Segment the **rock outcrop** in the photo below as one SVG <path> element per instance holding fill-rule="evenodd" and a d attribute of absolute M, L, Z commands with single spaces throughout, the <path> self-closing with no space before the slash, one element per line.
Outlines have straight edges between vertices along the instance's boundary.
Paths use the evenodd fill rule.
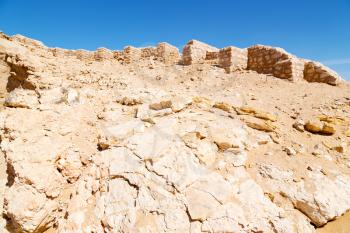
<path fill-rule="evenodd" d="M 20 36 L 10 37 L 0 33 L 0 90 L 1 94 L 0 129 L 1 168 L 8 177 L 0 177 L 4 219 L 0 223 L 6 222 L 6 229 L 11 232 L 103 232 L 247 232 L 314 233 L 315 229 L 337 218 L 350 209 L 350 188 L 349 97 L 350 86 L 345 82 L 338 86 L 339 77 L 314 62 L 301 60 L 280 49 L 259 46 L 243 49 L 232 47 L 217 49 L 197 41 L 191 41 L 185 46 L 182 59 L 177 48 L 166 43 L 160 43 L 156 47 L 138 48 L 130 46 L 121 51 L 113 51 L 103 48 L 93 51 L 48 48 L 40 42 Z M 276 79 L 268 83 L 266 73 L 280 78 L 296 81 L 287 86 L 285 80 Z"/>

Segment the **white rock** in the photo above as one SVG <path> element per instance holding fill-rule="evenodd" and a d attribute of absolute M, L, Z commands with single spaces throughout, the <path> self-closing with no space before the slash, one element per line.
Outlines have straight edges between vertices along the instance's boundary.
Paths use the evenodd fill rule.
<path fill-rule="evenodd" d="M 30 90 L 22 89 L 16 88 L 18 89 L 13 90 L 5 100 L 5 101 L 4 105 L 8 107 L 21 108 L 35 108 L 39 103 L 38 98 L 35 92 Z"/>

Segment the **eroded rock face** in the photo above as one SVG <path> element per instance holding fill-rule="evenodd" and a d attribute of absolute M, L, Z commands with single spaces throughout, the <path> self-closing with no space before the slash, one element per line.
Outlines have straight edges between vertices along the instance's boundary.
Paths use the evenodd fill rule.
<path fill-rule="evenodd" d="M 128 47 L 123 51 L 112 51 L 102 48 L 95 52 L 47 48 L 39 42 L 19 36 L 11 37 L 1 36 L 1 53 L 13 59 L 5 65 L 4 73 L 12 73 L 10 64 L 27 67 L 28 76 L 13 89 L 9 89 L 0 113 L 0 147 L 4 157 L 7 176 L 4 195 L 4 214 L 7 219 L 7 228 L 15 232 L 42 232 L 48 229 L 58 232 L 273 232 L 287 233 L 315 232 L 314 226 L 322 226 L 350 209 L 350 183 L 348 161 L 349 146 L 347 142 L 348 118 L 347 113 L 349 87 L 322 85 L 321 91 L 330 93 L 337 88 L 331 97 L 324 97 L 325 103 L 336 102 L 327 115 L 323 115 L 326 107 L 315 108 L 320 103 L 318 98 L 307 101 L 304 93 L 292 94 L 299 106 L 292 101 L 289 93 L 298 89 L 312 91 L 308 83 L 296 83 L 286 86 L 284 81 L 276 79 L 276 92 L 255 73 L 244 74 L 232 72 L 235 66 L 245 70 L 247 60 L 246 51 L 231 47 L 219 50 L 196 41 L 188 44 L 187 62 L 195 64 L 183 66 L 178 64 L 180 57 L 176 48 L 163 42 L 156 47 L 140 48 Z M 288 109 L 306 109 L 299 115 L 312 113 L 320 116 L 320 132 L 314 124 L 314 132 L 301 123 L 296 127 L 288 114 Z M 332 124 L 334 132 L 326 134 L 323 125 Z M 327 156 L 315 156 L 322 144 L 322 150 Z M 211 65 L 215 62 L 230 71 Z M 293 156 L 287 155 L 286 150 L 294 151 Z M 28 79 L 32 86 L 23 85 Z M 9 81 L 11 74 L 3 76 Z M 287 103 L 281 104 L 280 99 Z"/>

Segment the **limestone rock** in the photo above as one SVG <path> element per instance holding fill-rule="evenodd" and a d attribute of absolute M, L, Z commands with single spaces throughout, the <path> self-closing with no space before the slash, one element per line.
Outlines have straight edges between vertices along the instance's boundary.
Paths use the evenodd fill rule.
<path fill-rule="evenodd" d="M 227 103 L 223 102 L 218 102 L 214 104 L 213 107 L 216 108 L 217 108 L 230 113 L 230 111 L 231 113 L 233 109 L 231 105 Z"/>
<path fill-rule="evenodd" d="M 175 96 L 177 97 L 172 98 L 171 103 L 172 101 L 171 108 L 175 113 L 180 111 L 187 107 L 188 106 L 192 104 L 192 98 L 180 96 Z"/>
<path fill-rule="evenodd" d="M 220 50 L 196 41 L 189 42 L 181 56 L 175 47 L 162 42 L 155 47 L 136 48 L 130 46 L 121 51 L 112 51 L 102 48 L 92 51 L 49 48 L 37 41 L 21 36 L 7 36 L 0 33 L 0 171 L 1 210 L 5 219 L 0 219 L 0 228 L 7 221 L 8 230 L 15 232 L 174 232 L 239 232 L 314 233 L 315 229 L 337 218 L 350 209 L 349 147 L 346 133 L 349 129 L 349 87 L 346 83 L 336 86 L 305 82 L 289 83 L 282 79 L 266 80 L 272 76 L 295 81 L 305 78 L 304 66 L 308 61 L 297 58 L 281 49 L 263 46 L 257 46 L 246 49 L 228 47 Z M 298 119 L 315 119 L 315 123 L 308 126 Z M 328 70 L 314 68 L 313 74 L 323 73 L 331 75 Z M 291 126 L 302 132 L 306 129 L 328 137 L 295 131 Z M 322 82 L 332 79 L 327 76 Z"/>
<path fill-rule="evenodd" d="M 249 107 L 243 107 L 239 108 L 236 108 L 236 112 L 241 115 L 251 115 L 257 118 L 263 119 L 264 120 L 277 121 L 277 117 L 274 115 L 267 112 L 262 111 Z"/>
<path fill-rule="evenodd" d="M 38 98 L 35 92 L 30 90 L 18 89 L 13 90 L 6 99 L 5 102 L 5 106 L 17 108 L 35 108 L 39 103 Z"/>
<path fill-rule="evenodd" d="M 318 121 L 308 121 L 304 126 L 305 130 L 306 130 L 312 133 L 322 134 L 327 135 L 331 135 L 335 133 L 335 129 L 333 125 L 326 123 L 322 123 Z"/>
<path fill-rule="evenodd" d="M 290 147 L 286 147 L 285 149 L 284 147 L 284 151 L 290 156 L 295 156 L 297 153 L 294 148 Z"/>
<path fill-rule="evenodd" d="M 293 128 L 294 128 L 300 132 L 304 132 L 304 128 L 305 122 L 303 120 L 299 120 L 294 123 L 293 124 Z"/>
<path fill-rule="evenodd" d="M 242 124 L 236 121 L 232 120 L 226 120 L 222 119 L 222 121 L 215 123 L 209 125 L 209 134 L 212 139 L 217 145 L 220 150 L 225 151 L 226 149 L 233 148 L 239 148 L 243 147 L 243 143 L 245 140 L 247 136 L 246 130 L 244 128 Z"/>
<path fill-rule="evenodd" d="M 268 132 L 274 132 L 276 130 L 276 126 L 275 126 L 268 122 L 259 121 L 245 120 L 246 125 L 251 128 L 254 129 L 261 131 Z"/>
<path fill-rule="evenodd" d="M 40 231 L 40 229 L 44 230 L 53 224 L 53 218 L 49 216 L 51 212 L 58 208 L 57 203 L 53 201 L 46 198 L 44 194 L 38 192 L 29 185 L 23 185 L 12 188 L 6 192 L 5 196 L 5 208 L 7 216 L 13 221 L 13 225 L 18 231 L 25 232 L 29 232 Z M 14 200 L 22 200 L 19 202 Z"/>
<path fill-rule="evenodd" d="M 39 100 L 41 104 L 57 104 L 61 103 L 65 101 L 66 90 L 63 88 L 58 87 L 60 88 L 55 88 L 46 90 L 42 90 L 38 93 L 40 93 L 40 98 Z"/>
<path fill-rule="evenodd" d="M 235 149 L 231 148 L 224 152 L 225 162 L 231 164 L 235 167 L 239 167 L 245 165 L 246 162 L 248 157 L 245 151 Z"/>
<path fill-rule="evenodd" d="M 273 190 L 281 192 L 292 201 L 295 207 L 300 210 L 308 216 L 315 225 L 321 226 L 331 219 L 338 217 L 339 213 L 344 211 L 344 209 L 349 209 L 350 204 L 347 198 L 344 198 L 348 195 L 349 189 L 348 182 L 350 181 L 348 176 L 344 176 L 339 174 L 334 174 L 334 181 L 325 176 L 320 170 L 316 169 L 308 172 L 304 180 L 296 183 L 292 182 L 293 172 L 283 172 L 277 168 L 270 165 L 267 171 L 266 166 L 261 171 L 265 172 L 261 174 L 267 173 L 271 180 L 267 180 Z M 314 188 L 309 189 L 310 185 Z"/>

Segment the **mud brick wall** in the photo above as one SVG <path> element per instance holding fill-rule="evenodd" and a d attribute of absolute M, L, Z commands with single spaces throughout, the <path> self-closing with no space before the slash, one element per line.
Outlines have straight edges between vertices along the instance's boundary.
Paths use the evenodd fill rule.
<path fill-rule="evenodd" d="M 219 66 L 225 69 L 227 73 L 235 70 L 246 69 L 248 64 L 248 50 L 231 46 L 221 49 L 219 52 Z"/>
<path fill-rule="evenodd" d="M 304 75 L 304 79 L 310 82 L 317 82 L 326 83 L 332 85 L 336 85 L 340 83 L 342 79 L 336 72 L 325 66 L 320 63 L 312 61 L 305 61 Z"/>
<path fill-rule="evenodd" d="M 248 69 L 253 70 L 259 73 L 270 74 L 276 77 L 295 81 L 303 78 L 304 62 L 280 48 L 269 47 L 269 46 L 256 45 L 248 48 Z"/>
<path fill-rule="evenodd" d="M 220 50 L 216 48 L 204 43 L 200 42 L 196 40 L 192 40 L 186 44 L 183 49 L 182 63 L 185 65 L 189 65 L 194 63 L 198 63 L 205 60 L 207 55 L 207 52 L 217 52 Z"/>

